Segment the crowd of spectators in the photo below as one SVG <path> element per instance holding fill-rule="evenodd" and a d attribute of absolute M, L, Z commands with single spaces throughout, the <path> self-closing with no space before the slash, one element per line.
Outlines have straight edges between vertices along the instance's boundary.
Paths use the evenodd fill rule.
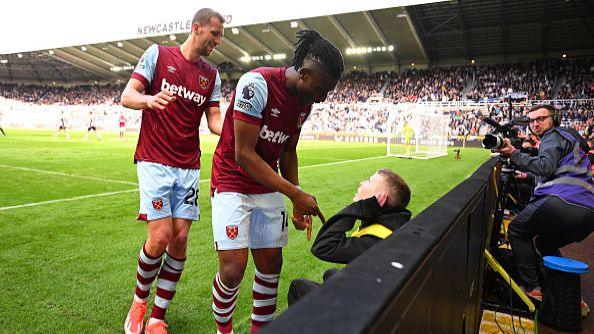
<path fill-rule="evenodd" d="M 454 110 L 450 112 L 450 131 L 451 137 L 462 136 L 466 137 L 483 135 L 493 130 L 491 127 L 484 122 L 484 117 L 488 117 L 494 120 L 500 124 L 506 124 L 513 118 L 517 118 L 526 115 L 529 107 L 514 105 L 510 119 L 509 104 L 496 104 L 478 108 L 471 108 Z M 575 129 L 582 135 L 591 135 L 588 128 L 594 121 L 594 100 L 585 100 L 583 101 L 573 101 L 559 104 L 555 104 L 561 115 L 561 126 L 570 127 Z M 519 126 L 520 132 L 527 132 L 527 126 Z"/>
<path fill-rule="evenodd" d="M 326 103 L 314 106 L 307 122 L 303 125 L 302 132 L 314 133 L 339 133 L 366 134 L 377 134 L 386 132 L 387 119 L 389 113 L 384 105 L 355 103 L 345 104 L 336 104 Z"/>
<path fill-rule="evenodd" d="M 554 88 L 555 83 L 560 72 L 560 61 L 545 61 L 531 62 L 527 64 L 504 64 L 489 66 L 472 67 L 475 84 L 472 90 L 467 94 L 466 98 L 474 101 L 489 99 L 499 99 L 515 92 L 516 93 L 520 92 L 525 93 L 527 98 L 531 100 L 544 100 L 553 98 Z"/>
<path fill-rule="evenodd" d="M 221 104 L 227 104 L 230 102 L 232 95 L 234 89 L 237 83 L 237 80 L 227 80 L 223 79 L 221 83 Z"/>
<path fill-rule="evenodd" d="M 384 84 L 389 79 L 390 73 L 386 72 L 380 72 L 369 74 L 365 72 L 358 71 L 354 71 L 344 75 L 339 82 L 334 90 L 328 94 L 326 101 L 336 103 L 344 103 L 363 102 L 367 101 L 369 97 L 379 95 Z"/>
<path fill-rule="evenodd" d="M 332 103 L 343 103 L 366 102 L 371 97 L 377 97 L 394 102 L 447 101 L 471 100 L 476 101 L 498 101 L 512 93 L 525 93 L 528 100 L 569 99 L 594 98 L 594 57 L 571 60 L 543 60 L 522 64 L 504 64 L 485 66 L 470 66 L 438 67 L 427 69 L 412 69 L 401 72 L 382 72 L 370 73 L 355 71 L 345 74 L 333 91 L 329 93 L 326 101 Z M 119 84 L 103 85 L 85 85 L 68 88 L 52 86 L 0 84 L 0 96 L 12 99 L 43 104 L 118 104 L 123 85 Z M 237 80 L 222 80 L 222 100 L 229 102 Z M 558 93 L 555 97 L 556 83 L 559 87 Z"/>
<path fill-rule="evenodd" d="M 8 99 L 17 100 L 28 103 L 34 103 L 38 101 L 45 93 L 47 89 L 45 86 L 27 85 L 5 84 L 0 83 L 0 96 Z"/>
<path fill-rule="evenodd" d="M 484 116 L 483 110 L 477 109 L 470 109 L 464 110 L 459 109 L 450 111 L 450 121 L 449 125 L 450 131 L 450 136 L 454 138 L 460 136 L 477 136 L 485 133 L 486 125 L 482 120 Z"/>
<path fill-rule="evenodd" d="M 371 74 L 360 71 L 354 71 L 344 75 L 334 91 L 330 92 L 325 103 L 314 107 L 309 121 L 305 123 L 303 132 L 310 132 L 374 134 L 385 133 L 388 114 L 385 107 L 368 102 L 372 96 L 389 103 L 436 101 L 463 101 L 465 90 L 467 100 L 500 102 L 479 108 L 461 107 L 450 111 L 450 136 L 473 136 L 482 135 L 490 129 L 483 121 L 484 116 L 488 116 L 502 123 L 508 122 L 508 104 L 500 99 L 512 92 L 525 92 L 529 100 L 573 99 L 561 106 L 564 124 L 583 132 L 587 131 L 589 119 L 594 118 L 593 101 L 575 101 L 594 97 L 594 58 L 571 60 L 544 60 L 523 64 L 504 64 L 489 66 L 467 66 L 414 69 L 401 72 L 379 72 Z M 11 100 L 42 105 L 118 105 L 123 84 L 95 85 L 84 85 L 69 87 L 30 85 L 0 84 L 0 96 Z M 237 80 L 223 80 L 221 88 L 221 105 L 224 109 L 230 102 Z M 523 108 L 514 107 L 514 118 L 523 114 Z M 558 86 L 558 95 L 554 96 L 555 86 Z"/>
<path fill-rule="evenodd" d="M 525 98 L 530 100 L 573 99 L 594 98 L 593 72 L 594 68 L 594 57 L 574 60 L 543 60 L 526 63 L 493 65 L 487 66 L 442 67 L 426 69 L 411 69 L 401 73 L 391 72 L 379 72 L 370 74 L 360 71 L 354 71 L 343 76 L 334 91 L 330 92 L 326 102 L 339 103 L 365 102 L 371 97 L 385 98 L 393 102 L 456 101 L 462 100 L 483 101 L 499 101 L 512 93 L 525 94 Z M 223 96 L 229 100 L 236 81 L 229 82 L 223 81 Z M 556 80 L 560 80 L 560 86 L 557 97 L 554 95 Z M 463 94 L 465 87 L 469 92 Z"/>
<path fill-rule="evenodd" d="M 579 99 L 594 98 L 594 58 L 585 59 L 580 59 L 574 60 L 566 64 L 561 68 L 565 76 L 565 80 L 561 87 L 557 99 Z"/>
<path fill-rule="evenodd" d="M 109 104 L 119 104 L 121 93 L 123 90 L 124 86 L 119 84 L 97 85 L 81 85 L 70 87 L 52 86 L 30 85 L 0 84 L 0 96 L 8 99 L 19 100 L 23 102 L 31 103 L 57 105 L 86 105 Z"/>
<path fill-rule="evenodd" d="M 384 93 L 385 97 L 395 102 L 445 101 L 456 101 L 461 100 L 463 90 L 465 86 L 468 71 L 468 67 L 451 67 L 447 68 L 434 68 L 423 70 L 416 69 L 403 72 L 399 74 L 391 73 L 388 84 Z"/>
<path fill-rule="evenodd" d="M 591 125 L 594 120 L 594 100 L 588 100 L 586 101 L 581 101 L 572 105 L 568 105 L 562 106 L 561 110 L 562 120 L 562 125 L 569 127 L 575 128 L 580 134 L 592 135 L 591 129 L 587 134 L 588 129 L 588 125 Z"/>
<path fill-rule="evenodd" d="M 390 112 L 390 105 L 370 104 L 325 104 L 315 105 L 308 120 L 303 126 L 302 133 L 323 133 L 328 134 L 345 133 L 361 135 L 380 135 L 386 132 L 388 116 Z M 457 108 L 450 110 L 449 133 L 452 138 L 460 136 L 471 138 L 484 135 L 494 129 L 483 120 L 488 117 L 501 124 L 507 124 L 510 120 L 509 104 L 503 103 L 501 104 L 489 104 L 479 108 L 475 107 Z M 556 105 L 562 116 L 562 125 L 574 128 L 582 134 L 586 133 L 588 126 L 588 120 L 594 120 L 594 101 L 589 100 Z M 526 114 L 529 106 L 514 105 L 511 114 L 511 118 L 517 118 Z M 527 127 L 520 126 L 520 132 L 526 132 Z"/>

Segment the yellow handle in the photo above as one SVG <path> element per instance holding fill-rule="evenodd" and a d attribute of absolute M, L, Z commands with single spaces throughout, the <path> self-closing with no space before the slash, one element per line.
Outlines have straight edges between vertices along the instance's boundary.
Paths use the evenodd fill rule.
<path fill-rule="evenodd" d="M 531 312 L 534 312 L 536 309 L 534 304 L 526 295 L 522 290 L 516 283 L 508 274 L 505 270 L 495 259 L 486 248 L 484 254 L 488 264 L 501 275 L 504 280 L 510 284 L 512 288 L 515 292 L 524 302 L 528 307 Z"/>

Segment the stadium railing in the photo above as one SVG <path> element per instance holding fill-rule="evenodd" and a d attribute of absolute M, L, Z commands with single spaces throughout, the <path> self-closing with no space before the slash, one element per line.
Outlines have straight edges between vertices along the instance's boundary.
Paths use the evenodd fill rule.
<path fill-rule="evenodd" d="M 469 107 L 480 108 L 487 107 L 495 105 L 501 105 L 507 102 L 503 101 L 494 101 L 492 102 L 480 101 L 462 100 L 460 101 L 421 101 L 417 102 L 418 104 L 427 105 L 444 108 L 445 107 Z M 514 106 L 518 105 L 523 105 L 528 106 L 540 104 L 567 105 L 573 105 L 577 103 L 581 103 L 592 102 L 594 99 L 554 99 L 550 100 L 528 100 L 524 103 L 519 103 L 513 102 Z"/>
<path fill-rule="evenodd" d="M 496 198 L 496 159 L 491 159 L 485 163 L 471 176 L 418 215 L 406 225 L 356 259 L 333 277 L 320 289 L 308 295 L 263 329 L 261 333 L 441 333 L 475 333 L 479 329 L 481 314 L 482 277 L 485 264 L 483 253 L 490 237 Z"/>

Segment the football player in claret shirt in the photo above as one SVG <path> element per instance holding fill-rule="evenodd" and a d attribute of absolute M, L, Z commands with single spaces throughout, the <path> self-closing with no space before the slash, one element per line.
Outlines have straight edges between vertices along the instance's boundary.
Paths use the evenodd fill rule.
<path fill-rule="evenodd" d="M 198 196 L 200 167 L 199 128 L 201 117 L 205 112 L 210 132 L 220 135 L 222 124 L 219 107 L 221 81 L 217 70 L 201 58 L 208 57 L 221 42 L 224 19 L 218 12 L 204 8 L 195 13 L 189 37 L 181 46 L 169 47 L 154 45 L 148 48 L 140 60 L 122 95 L 122 105 L 132 109 L 142 109 L 142 122 L 137 146 L 134 158 L 136 162 L 140 194 L 140 220 L 147 220 L 148 236 L 140 251 L 136 276 L 137 282 L 133 302 L 125 322 L 125 333 L 141 333 L 149 299 L 150 289 L 156 277 L 157 283 L 156 295 L 144 333 L 166 333 L 164 319 L 165 313 L 173 297 L 185 264 L 188 233 L 193 220 L 199 220 Z"/>
<path fill-rule="evenodd" d="M 291 68 L 257 68 L 243 75 L 238 82 L 224 120 L 224 127 L 213 158 L 213 167 L 211 179 L 212 221 L 215 245 L 219 259 L 219 271 L 213 279 L 213 311 L 218 333 L 233 333 L 232 319 L 240 284 L 243 278 L 250 248 L 256 268 L 253 286 L 253 310 L 251 318 L 251 332 L 255 333 L 273 318 L 276 308 L 277 289 L 282 262 L 282 247 L 287 244 L 288 216 L 282 195 L 288 196 L 293 205 L 292 222 L 298 230 L 311 229 L 312 215 L 324 219 L 314 197 L 300 189 L 296 149 L 302 125 L 309 115 L 313 103 L 325 101 L 327 95 L 336 85 L 344 69 L 342 55 L 333 44 L 312 30 L 303 30 L 298 33 L 298 40 Z"/>
<path fill-rule="evenodd" d="M 120 112 L 119 121 L 119 129 L 120 129 L 119 133 L 119 137 L 122 141 L 123 140 L 125 135 L 126 129 L 126 124 L 127 120 L 124 115 L 123 112 Z"/>

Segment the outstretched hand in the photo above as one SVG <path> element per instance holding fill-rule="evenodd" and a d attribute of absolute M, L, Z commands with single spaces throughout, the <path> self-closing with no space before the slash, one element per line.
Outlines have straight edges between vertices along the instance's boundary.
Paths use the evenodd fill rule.
<path fill-rule="evenodd" d="M 318 216 L 323 224 L 326 222 L 325 218 L 317 204 L 315 197 L 300 190 L 291 200 L 293 204 L 293 213 L 292 222 L 297 230 L 302 230 L 306 229 L 307 233 L 307 240 L 311 240 L 313 216 Z"/>
<path fill-rule="evenodd" d="M 319 217 L 323 224 L 325 223 L 325 219 L 317 203 L 316 199 L 312 195 L 299 190 L 296 195 L 290 198 L 293 204 L 294 211 L 295 217 L 306 216 L 315 216 Z"/>

